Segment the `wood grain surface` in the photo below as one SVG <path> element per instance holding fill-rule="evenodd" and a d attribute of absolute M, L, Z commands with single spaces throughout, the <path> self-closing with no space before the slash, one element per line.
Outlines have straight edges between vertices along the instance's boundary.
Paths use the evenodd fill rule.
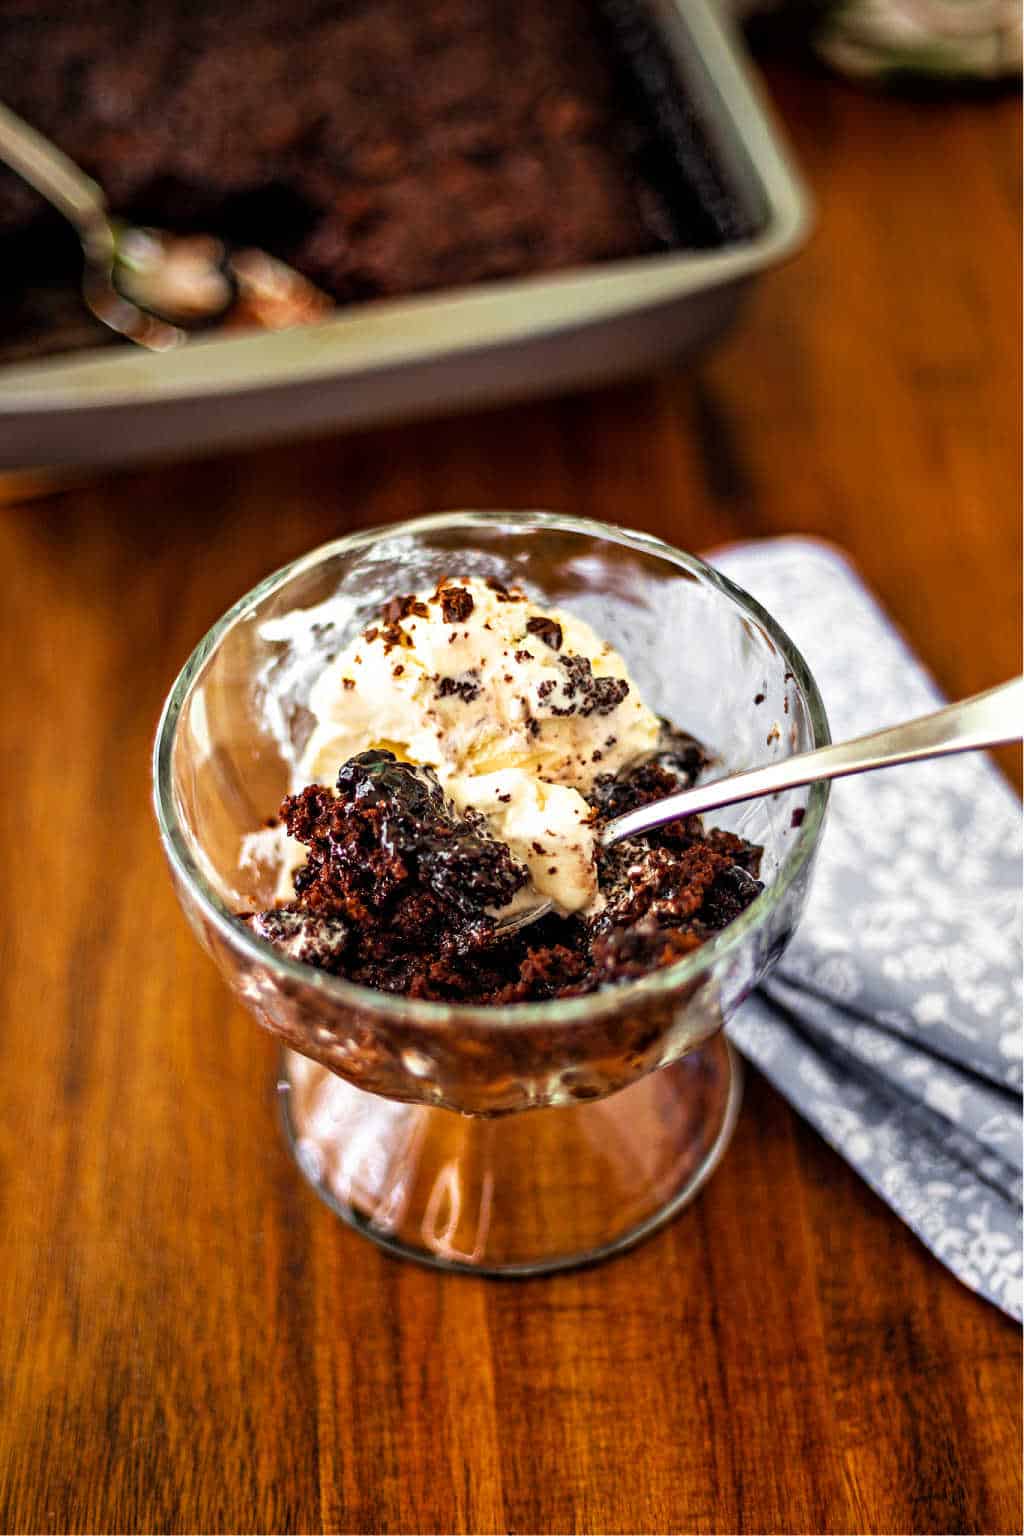
<path fill-rule="evenodd" d="M 274 1114 L 275 1046 L 230 999 L 178 913 L 149 811 L 148 755 L 159 706 L 179 663 L 226 606 L 271 568 L 340 531 L 451 505 L 547 505 L 648 528 L 685 547 L 798 530 L 843 544 L 951 695 L 980 689 L 1018 671 L 1020 594 L 1019 106 L 1010 96 L 910 102 L 869 95 L 784 57 L 767 59 L 768 81 L 818 203 L 818 232 L 801 256 L 765 281 L 731 339 L 704 362 L 596 395 L 106 478 L 0 513 L 3 829 L 9 896 L 0 939 L 0 1527 L 5 1531 L 1015 1532 L 1020 1530 L 1020 1331 L 966 1291 L 754 1073 L 734 1146 L 696 1206 L 634 1253 L 594 1270 L 519 1284 L 450 1278 L 392 1260 L 338 1223 L 298 1178 Z"/>

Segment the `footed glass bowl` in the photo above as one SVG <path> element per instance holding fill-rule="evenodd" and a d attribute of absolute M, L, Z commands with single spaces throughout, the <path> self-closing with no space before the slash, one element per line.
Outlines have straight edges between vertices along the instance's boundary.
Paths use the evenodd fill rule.
<path fill-rule="evenodd" d="M 763 845 L 765 891 L 734 923 L 685 959 L 642 979 L 575 999 L 494 1008 L 415 1001 L 370 990 L 292 961 L 253 935 L 235 914 L 272 904 L 277 870 L 246 840 L 278 810 L 312 724 L 304 703 L 318 670 L 394 593 L 434 587 L 444 574 L 492 576 L 583 617 L 622 653 L 646 703 L 714 749 L 725 771 L 826 744 L 829 732 L 818 690 L 799 652 L 760 605 L 698 560 L 637 532 L 547 513 L 459 512 L 358 533 L 316 550 L 269 577 L 230 610 L 196 648 L 171 691 L 159 725 L 154 763 L 156 815 L 179 897 L 193 928 L 242 1003 L 285 1044 L 280 1090 L 286 1129 L 302 1172 L 337 1214 L 390 1249 L 439 1266 L 495 1274 L 537 1274 L 608 1256 L 651 1232 L 691 1199 L 721 1158 L 735 1124 L 740 1092 L 738 1064 L 722 1033 L 722 1025 L 785 949 L 802 909 L 828 799 L 821 785 L 716 813 L 711 820 Z"/>

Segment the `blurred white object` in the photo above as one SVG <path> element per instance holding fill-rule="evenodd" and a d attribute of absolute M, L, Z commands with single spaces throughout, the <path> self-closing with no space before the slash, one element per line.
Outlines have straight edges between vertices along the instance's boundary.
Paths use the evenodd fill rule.
<path fill-rule="evenodd" d="M 890 74 L 915 74 L 923 76 L 997 78 L 1021 72 L 1022 58 L 1022 0 L 821 0 L 815 10 L 802 0 L 801 9 L 810 16 L 815 46 L 827 61 L 842 72 L 865 78 L 878 78 Z M 761 11 L 784 9 L 793 0 L 719 0 L 723 7 L 740 19 Z"/>
<path fill-rule="evenodd" d="M 1019 0 L 845 0 L 829 9 L 816 33 L 816 46 L 832 65 L 850 74 L 873 77 L 895 72 L 935 76 L 996 78 L 1020 72 L 1022 56 L 1022 8 Z"/>

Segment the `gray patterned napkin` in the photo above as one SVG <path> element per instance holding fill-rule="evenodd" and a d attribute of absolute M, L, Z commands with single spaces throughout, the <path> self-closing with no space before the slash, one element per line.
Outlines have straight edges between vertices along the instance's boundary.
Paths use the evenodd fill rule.
<path fill-rule="evenodd" d="M 730 1027 L 731 1038 L 964 1284 L 1018 1320 L 1022 1315 L 1021 808 L 1018 800 L 987 755 L 974 753 L 840 781 L 833 786 L 831 808 L 805 919 L 777 971 L 742 1008 Z M 842 556 L 819 543 L 793 538 L 730 548 L 713 562 L 768 607 L 801 648 L 821 687 L 835 740 L 854 735 L 933 709 L 942 702 L 938 690 Z"/>

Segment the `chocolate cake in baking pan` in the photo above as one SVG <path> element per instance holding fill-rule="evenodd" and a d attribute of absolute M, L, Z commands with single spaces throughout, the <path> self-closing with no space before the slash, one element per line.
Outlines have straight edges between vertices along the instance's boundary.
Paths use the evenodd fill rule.
<path fill-rule="evenodd" d="M 0 9 L 0 98 L 53 140 L 101 183 L 115 212 L 134 222 L 208 231 L 280 255 L 341 304 L 421 293 L 681 249 L 708 249 L 750 235 L 750 218 L 711 151 L 697 112 L 684 97 L 643 0 L 292 0 L 251 0 L 243 7 L 216 0 L 8 0 Z M 96 343 L 104 334 L 82 312 L 76 289 L 80 258 L 74 233 L 15 175 L 0 168 L 0 241 L 13 282 L 0 303 L 0 358 Z"/>

